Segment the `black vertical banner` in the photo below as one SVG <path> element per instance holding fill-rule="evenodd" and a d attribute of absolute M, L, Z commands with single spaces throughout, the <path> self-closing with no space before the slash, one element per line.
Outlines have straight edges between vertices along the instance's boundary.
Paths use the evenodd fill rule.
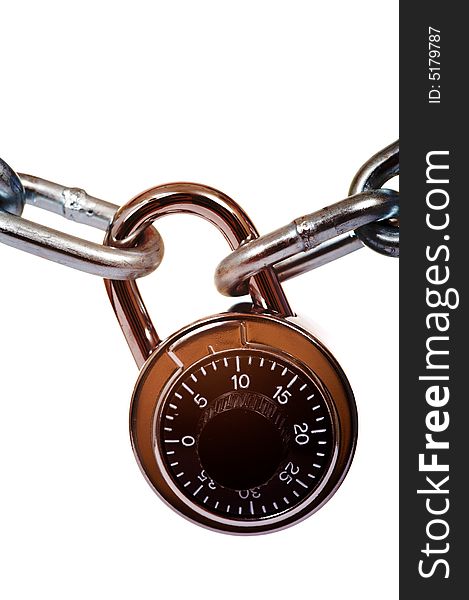
<path fill-rule="evenodd" d="M 465 384 L 469 377 L 469 354 L 467 348 L 467 299 L 469 224 L 469 194 L 468 190 L 469 160 L 467 147 L 468 111 L 465 106 L 467 43 L 469 38 L 463 3 L 430 0 L 423 3 L 401 3 L 401 150 L 400 157 L 401 221 L 401 333 L 400 446 L 400 598 L 449 599 L 468 598 L 469 561 L 469 396 Z"/>

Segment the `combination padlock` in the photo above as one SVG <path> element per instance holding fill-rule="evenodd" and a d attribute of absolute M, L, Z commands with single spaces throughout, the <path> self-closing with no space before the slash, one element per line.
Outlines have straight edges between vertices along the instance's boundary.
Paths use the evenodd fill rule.
<path fill-rule="evenodd" d="M 266 269 L 250 279 L 251 308 L 214 315 L 187 326 L 164 340 L 159 339 L 134 281 L 105 280 L 108 293 L 125 336 L 141 371 L 133 395 L 130 414 L 131 439 L 137 461 L 154 491 L 175 510 L 191 521 L 217 531 L 241 534 L 263 533 L 280 529 L 300 521 L 320 508 L 335 492 L 345 476 L 353 457 L 357 431 L 356 407 L 350 386 L 340 366 L 322 343 L 306 330 L 292 311 L 273 269 Z M 116 214 L 105 243 L 114 246 L 131 246 L 150 224 L 164 214 L 185 213 L 201 216 L 217 226 L 233 250 L 244 241 L 258 236 L 252 222 L 236 203 L 221 192 L 201 185 L 182 183 L 161 186 L 148 190 L 121 208 Z"/>

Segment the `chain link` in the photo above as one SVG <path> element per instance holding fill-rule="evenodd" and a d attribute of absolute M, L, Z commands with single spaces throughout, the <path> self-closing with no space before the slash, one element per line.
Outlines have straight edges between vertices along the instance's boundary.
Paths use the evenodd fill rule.
<path fill-rule="evenodd" d="M 399 174 L 399 142 L 396 141 L 373 156 L 359 169 L 353 180 L 349 190 L 350 195 L 365 191 L 381 188 L 390 179 Z M 387 219 L 364 225 L 356 230 L 357 237 L 368 247 L 384 255 L 399 257 L 399 230 L 397 218 Z"/>
<path fill-rule="evenodd" d="M 0 159 L 0 208 L 9 213 L 19 216 L 21 215 L 24 207 L 24 189 L 18 176 L 7 163 Z"/>
<path fill-rule="evenodd" d="M 70 188 L 42 179 L 24 174 L 17 175 L 5 162 L 0 159 L 0 241 L 13 247 L 73 268 L 102 277 L 122 280 L 142 277 L 154 271 L 161 262 L 163 254 L 163 243 L 157 231 L 149 227 L 131 248 L 113 248 L 92 242 L 46 227 L 25 219 L 21 215 L 25 203 L 59 214 L 69 220 L 106 231 L 117 210 L 118 206 L 88 195 L 84 190 L 77 188 Z"/>
<path fill-rule="evenodd" d="M 399 173 L 399 143 L 395 142 L 377 153 L 362 166 L 352 181 L 349 197 L 342 201 L 295 220 L 291 223 L 268 234 L 252 240 L 248 240 L 223 260 L 216 269 L 215 280 L 218 290 L 225 295 L 238 296 L 247 294 L 248 279 L 265 268 L 274 267 L 280 279 L 285 280 L 325 264 L 367 245 L 382 254 L 397 257 L 399 253 L 399 229 L 395 222 L 399 212 L 399 195 L 397 191 L 379 188 L 391 178 Z"/>
<path fill-rule="evenodd" d="M 387 181 L 399 173 L 399 143 L 395 142 L 374 155 L 359 169 L 350 186 L 349 197 L 342 201 L 295 220 L 288 225 L 261 237 L 247 240 L 220 263 L 216 270 L 215 279 L 219 291 L 227 295 L 243 295 L 247 293 L 249 278 L 267 268 L 273 267 L 282 281 L 325 264 L 360 248 L 365 245 L 382 254 L 392 256 L 399 256 L 399 193 L 382 187 Z M 118 206 L 90 196 L 80 188 L 70 188 L 26 174 L 17 174 L 0 158 L 0 242 L 50 260 L 109 279 L 118 280 L 136 279 L 154 271 L 161 262 L 163 254 L 163 242 L 155 229 L 144 224 L 132 238 L 112 246 L 94 243 L 26 220 L 21 216 L 26 203 L 61 215 L 67 219 L 106 231 L 115 218 Z"/>

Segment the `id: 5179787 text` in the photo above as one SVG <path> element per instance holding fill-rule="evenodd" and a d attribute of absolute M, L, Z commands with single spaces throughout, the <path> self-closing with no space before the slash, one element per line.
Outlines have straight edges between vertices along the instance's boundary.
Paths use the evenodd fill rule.
<path fill-rule="evenodd" d="M 428 31 L 428 78 L 432 83 L 428 95 L 428 103 L 433 104 L 439 104 L 441 101 L 441 91 L 440 87 L 441 71 L 440 59 L 441 53 L 441 45 L 440 47 L 441 34 L 440 30 L 429 26 Z"/>

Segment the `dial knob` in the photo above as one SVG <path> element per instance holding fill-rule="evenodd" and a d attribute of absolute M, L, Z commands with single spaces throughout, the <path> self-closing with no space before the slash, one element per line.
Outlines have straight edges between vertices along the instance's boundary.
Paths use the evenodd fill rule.
<path fill-rule="evenodd" d="M 200 421 L 200 428 L 198 436 L 198 452 L 201 464 L 216 483 L 234 490 L 246 490 L 263 485 L 275 474 L 287 453 L 288 445 L 288 435 L 286 429 L 286 417 L 281 409 L 270 399 L 259 393 L 247 391 L 229 391 L 216 399 L 209 405 Z"/>
<path fill-rule="evenodd" d="M 207 357 L 187 371 L 177 381 L 163 404 L 155 437 L 160 447 L 166 473 L 174 486 L 201 507 L 236 520 L 254 520 L 290 511 L 315 490 L 329 467 L 334 448 L 334 434 L 331 414 L 323 391 L 318 382 L 286 357 L 259 350 L 224 351 Z"/>

